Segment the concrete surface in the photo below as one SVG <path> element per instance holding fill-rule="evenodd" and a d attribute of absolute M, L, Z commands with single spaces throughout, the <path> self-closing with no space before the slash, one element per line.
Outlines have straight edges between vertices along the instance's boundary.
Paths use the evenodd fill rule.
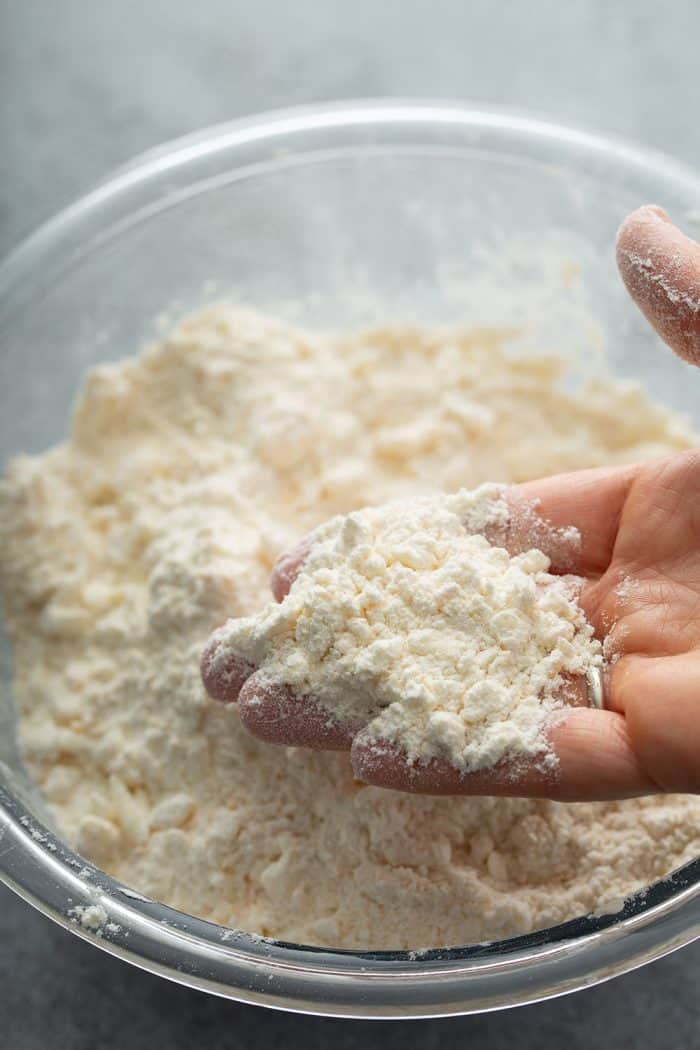
<path fill-rule="evenodd" d="M 387 95 L 449 97 L 515 105 L 588 127 L 636 138 L 700 165 L 700 124 L 697 119 L 699 7 L 696 0 L 661 5 L 655 0 L 567 0 L 499 0 L 220 0 L 42 0 L 0 0 L 0 255 L 44 219 L 136 152 L 204 125 L 267 108 L 347 96 Z M 639 972 L 565 999 L 496 1015 L 447 1021 L 385 1024 L 297 1018 L 213 999 L 142 973 L 67 935 L 7 892 L 0 891 L 0 1031 L 7 1050 L 180 1047 L 335 1047 L 478 1046 L 576 1050 L 596 1045 L 631 1048 L 692 1047 L 700 1045 L 697 987 L 700 979 L 700 946 L 688 949 Z"/>

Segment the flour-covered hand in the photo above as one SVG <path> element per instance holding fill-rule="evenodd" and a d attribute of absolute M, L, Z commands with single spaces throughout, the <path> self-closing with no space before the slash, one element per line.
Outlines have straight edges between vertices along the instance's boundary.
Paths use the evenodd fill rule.
<path fill-rule="evenodd" d="M 605 710 L 587 707 L 586 678 L 559 671 L 559 693 L 550 691 L 548 718 L 541 726 L 550 760 L 543 761 L 536 747 L 497 751 L 495 761 L 460 765 L 451 760 L 463 743 L 457 719 L 434 712 L 435 737 L 445 753 L 413 753 L 391 731 L 383 738 L 373 719 L 329 718 L 328 710 L 313 696 L 269 676 L 265 669 L 222 648 L 222 632 L 216 632 L 204 653 L 201 669 L 207 690 L 218 700 L 239 701 L 242 722 L 253 732 L 271 742 L 326 748 L 350 748 L 353 768 L 358 778 L 380 786 L 419 793 L 519 795 L 571 800 L 620 798 L 659 791 L 700 792 L 700 545 L 697 540 L 700 517 L 700 454 L 693 452 L 644 465 L 563 475 L 510 490 L 508 518 L 485 525 L 483 536 L 515 557 L 534 545 L 549 557 L 551 573 L 573 574 L 579 578 L 578 599 L 598 638 L 606 640 Z M 631 296 L 663 339 L 681 356 L 693 364 L 700 364 L 700 247 L 675 228 L 661 209 L 648 207 L 635 212 L 621 225 L 617 247 L 618 266 Z M 311 549 L 308 540 L 280 560 L 271 579 L 276 600 L 284 601 Z M 582 538 L 576 551 L 566 539 L 572 526 Z"/>
<path fill-rule="evenodd" d="M 238 700 L 241 721 L 254 734 L 272 743 L 353 750 L 358 772 L 364 756 L 393 755 L 388 772 L 394 786 L 437 793 L 453 789 L 455 774 L 488 769 L 498 778 L 506 764 L 511 771 L 519 761 L 552 771 L 553 758 L 543 732 L 546 720 L 563 709 L 587 703 L 587 676 L 601 664 L 600 647 L 575 600 L 581 582 L 566 571 L 579 542 L 576 530 L 550 527 L 514 489 L 490 484 L 479 489 L 367 509 L 330 521 L 277 563 L 271 589 L 281 605 L 270 604 L 255 617 L 230 621 L 214 634 L 201 659 L 204 682 L 211 695 L 222 701 Z M 410 784 L 400 771 L 411 771 Z"/>
<path fill-rule="evenodd" d="M 535 505 L 554 538 L 573 523 L 580 533 L 581 545 L 558 566 L 556 540 L 552 568 L 576 573 L 583 581 L 578 599 L 597 636 L 606 640 L 605 711 L 585 706 L 580 684 L 571 691 L 568 704 L 553 714 L 546 732 L 556 763 L 502 759 L 487 768 L 464 772 L 437 755 L 425 761 L 410 760 L 396 741 L 382 740 L 362 726 L 331 723 L 315 701 L 272 686 L 257 674 L 230 667 L 229 691 L 224 695 L 211 674 L 204 673 L 208 688 L 223 699 L 234 700 L 241 685 L 242 718 L 252 731 L 271 741 L 319 747 L 349 748 L 357 778 L 385 787 L 429 794 L 489 794 L 538 796 L 569 800 L 617 798 L 662 791 L 700 792 L 700 551 L 697 540 L 700 517 L 700 452 L 691 452 L 641 465 L 579 472 L 528 483 L 513 491 L 512 502 Z M 515 552 L 522 546 L 522 526 L 509 530 Z M 294 561 L 287 563 L 287 580 L 294 580 Z M 546 529 L 538 541 L 546 547 Z M 216 650 L 216 634 L 209 652 Z"/>

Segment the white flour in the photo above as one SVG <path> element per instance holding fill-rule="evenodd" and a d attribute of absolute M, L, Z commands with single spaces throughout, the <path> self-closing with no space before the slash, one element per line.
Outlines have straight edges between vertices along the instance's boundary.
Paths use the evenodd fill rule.
<path fill-rule="evenodd" d="M 544 736 L 547 720 L 560 707 L 574 679 L 582 679 L 601 664 L 601 647 L 572 595 L 571 580 L 549 574 L 550 560 L 536 548 L 512 557 L 480 533 L 506 525 L 510 513 L 504 485 L 486 484 L 475 490 L 384 505 L 337 517 L 310 533 L 308 552 L 295 583 L 281 606 L 272 601 L 257 616 L 230 621 L 217 634 L 219 644 L 209 665 L 214 673 L 232 657 L 258 669 L 258 680 L 288 685 L 296 696 L 313 698 L 333 723 L 366 725 L 373 738 L 396 742 L 413 762 L 443 757 L 460 770 L 469 772 L 491 767 L 504 758 L 516 763 L 528 758 L 545 768 L 557 764 Z"/>
<path fill-rule="evenodd" d="M 109 921 L 108 914 L 102 905 L 91 904 L 93 905 L 76 906 L 70 909 L 68 913 L 71 921 L 80 924 L 83 928 L 94 932 L 101 938 L 105 933 L 112 934 L 120 932 L 121 928 L 119 924 Z"/>
<path fill-rule="evenodd" d="M 268 575 L 276 557 L 318 523 L 361 506 L 647 456 L 688 447 L 694 436 L 632 386 L 600 383 L 581 396 L 559 390 L 560 363 L 549 359 L 509 360 L 499 332 L 388 330 L 332 339 L 294 330 L 249 312 L 222 305 L 186 320 L 166 341 L 133 360 L 88 375 L 67 443 L 39 457 L 16 459 L 0 487 L 0 589 L 15 653 L 15 691 L 25 758 L 67 837 L 90 859 L 147 895 L 220 923 L 291 940 L 349 947 L 420 947 L 502 937 L 559 922 L 651 882 L 700 850 L 700 798 L 660 797 L 614 804 L 559 805 L 542 801 L 413 797 L 360 785 L 351 776 L 347 755 L 278 748 L 259 743 L 242 729 L 234 712 L 206 698 L 199 676 L 199 653 L 210 631 L 230 616 L 250 616 L 269 598 Z"/>

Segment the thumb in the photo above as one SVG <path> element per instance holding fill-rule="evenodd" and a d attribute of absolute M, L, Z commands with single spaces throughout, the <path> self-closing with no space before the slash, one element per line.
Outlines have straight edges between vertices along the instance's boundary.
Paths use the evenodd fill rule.
<path fill-rule="evenodd" d="M 638 307 L 663 340 L 682 358 L 694 365 L 700 365 L 700 244 L 684 235 L 661 208 L 649 205 L 638 209 L 627 217 L 618 231 L 616 253 L 618 267 L 626 287 Z"/>

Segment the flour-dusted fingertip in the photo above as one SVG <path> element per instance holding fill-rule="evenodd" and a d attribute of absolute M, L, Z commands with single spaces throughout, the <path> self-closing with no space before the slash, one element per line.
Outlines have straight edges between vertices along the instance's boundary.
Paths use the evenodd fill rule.
<path fill-rule="evenodd" d="M 270 682 L 262 673 L 256 673 L 247 680 L 239 695 L 239 711 L 242 724 L 251 734 L 269 743 L 285 746 L 307 747 L 316 750 L 349 750 L 357 726 L 339 723 L 317 703 L 308 697 L 298 695 L 286 684 Z"/>
<path fill-rule="evenodd" d="M 223 629 L 221 628 L 213 632 L 203 650 L 200 659 L 200 671 L 203 684 L 208 695 L 213 699 L 223 703 L 235 702 L 238 698 L 241 688 L 255 669 L 248 661 L 234 654 L 222 650 Z"/>
<path fill-rule="evenodd" d="M 305 538 L 292 548 L 280 555 L 272 570 L 270 584 L 273 595 L 277 602 L 282 602 L 287 595 L 291 587 L 295 581 L 309 552 L 309 541 Z"/>
<path fill-rule="evenodd" d="M 590 707 L 563 709 L 550 720 L 547 732 L 548 741 L 558 763 L 557 776 L 545 792 L 546 796 L 561 801 L 602 801 L 634 797 L 658 792 L 658 788 L 645 771 L 632 745 L 624 716 L 616 712 Z"/>
<path fill-rule="evenodd" d="M 619 226 L 615 243 L 625 242 L 630 236 L 634 236 L 634 231 L 641 225 L 660 222 L 671 223 L 669 215 L 661 206 L 654 204 L 641 205 L 626 217 Z"/>
<path fill-rule="evenodd" d="M 636 210 L 624 220 L 618 231 L 616 243 L 616 260 L 624 284 L 635 303 L 660 336 L 680 357 L 694 365 L 700 365 L 700 245 L 682 232 L 659 206 L 648 205 Z"/>

